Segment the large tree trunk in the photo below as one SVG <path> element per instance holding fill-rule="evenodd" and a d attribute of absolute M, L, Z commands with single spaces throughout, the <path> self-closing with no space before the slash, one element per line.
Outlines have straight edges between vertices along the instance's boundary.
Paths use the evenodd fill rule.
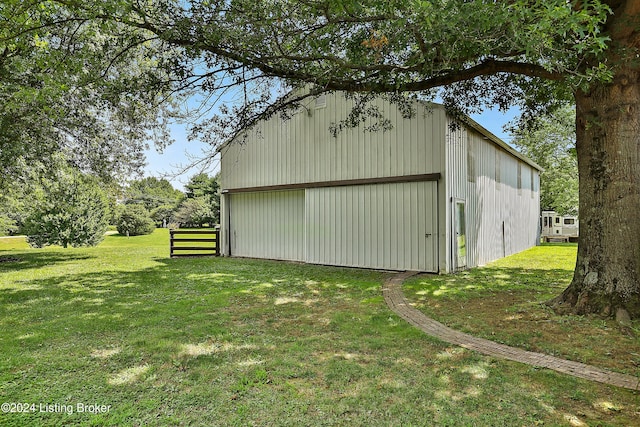
<path fill-rule="evenodd" d="M 594 83 L 587 92 L 577 91 L 576 96 L 576 132 L 579 176 L 580 218 L 580 234 L 577 260 L 573 279 L 570 285 L 556 300 L 557 306 L 568 308 L 573 312 L 581 314 L 594 313 L 615 317 L 622 321 L 640 317 L 640 62 L 637 55 L 640 49 L 640 0 L 607 1 L 613 11 L 603 29 L 610 38 L 610 47 L 607 53 L 607 63 L 615 72 L 612 83 Z"/>
<path fill-rule="evenodd" d="M 579 314 L 596 313 L 621 319 L 640 318 L 640 76 L 640 71 L 630 66 L 620 68 L 611 84 L 597 84 L 587 93 L 576 93 L 576 132 L 579 175 L 580 209 L 580 233 L 577 261 L 573 279 L 570 285 L 556 301 L 557 305 Z"/>

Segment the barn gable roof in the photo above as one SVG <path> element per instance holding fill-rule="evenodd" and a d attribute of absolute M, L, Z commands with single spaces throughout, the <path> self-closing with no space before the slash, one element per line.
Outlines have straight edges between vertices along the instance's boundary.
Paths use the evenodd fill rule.
<path fill-rule="evenodd" d="M 465 124 L 478 132 L 482 135 L 487 139 L 502 149 L 510 154 L 526 163 L 539 171 L 543 171 L 543 168 L 532 160 L 527 157 L 509 145 L 470 117 L 466 116 L 464 118 Z"/>

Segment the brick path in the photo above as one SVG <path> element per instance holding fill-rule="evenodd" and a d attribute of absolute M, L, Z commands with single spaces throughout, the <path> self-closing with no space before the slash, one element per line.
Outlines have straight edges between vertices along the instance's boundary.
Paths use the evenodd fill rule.
<path fill-rule="evenodd" d="M 386 304 L 397 314 L 405 320 L 428 334 L 449 343 L 457 345 L 486 355 L 550 369 L 577 377 L 633 390 L 640 390 L 640 378 L 610 371 L 581 363 L 566 360 L 543 354 L 523 350 L 469 335 L 452 329 L 430 318 L 410 305 L 405 298 L 402 291 L 402 283 L 416 272 L 405 272 L 393 276 L 385 281 L 383 288 L 383 293 Z"/>

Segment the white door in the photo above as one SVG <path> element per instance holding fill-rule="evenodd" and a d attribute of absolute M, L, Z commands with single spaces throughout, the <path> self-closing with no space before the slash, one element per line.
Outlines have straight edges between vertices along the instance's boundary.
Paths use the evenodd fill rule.
<path fill-rule="evenodd" d="M 466 223 L 465 202 L 462 200 L 454 200 L 453 237 L 453 244 L 452 244 L 454 255 L 454 270 L 460 270 L 466 268 L 467 264 L 467 250 L 466 227 Z"/>
<path fill-rule="evenodd" d="M 438 272 L 437 182 L 424 182 L 383 184 L 307 189 L 306 194 L 306 245 L 307 261 L 312 263 L 396 270 L 409 270 Z"/>

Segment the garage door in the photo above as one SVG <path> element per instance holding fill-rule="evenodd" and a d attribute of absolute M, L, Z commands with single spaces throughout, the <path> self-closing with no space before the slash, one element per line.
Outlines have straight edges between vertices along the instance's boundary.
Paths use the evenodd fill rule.
<path fill-rule="evenodd" d="M 304 189 L 294 191 L 273 191 L 232 194 L 230 198 L 229 218 L 230 226 L 230 248 L 232 256 L 304 261 Z"/>
<path fill-rule="evenodd" d="M 436 181 L 422 182 L 367 185 L 306 189 L 306 245 L 307 261 L 312 263 L 396 270 L 412 270 L 437 272 L 437 206 Z"/>

